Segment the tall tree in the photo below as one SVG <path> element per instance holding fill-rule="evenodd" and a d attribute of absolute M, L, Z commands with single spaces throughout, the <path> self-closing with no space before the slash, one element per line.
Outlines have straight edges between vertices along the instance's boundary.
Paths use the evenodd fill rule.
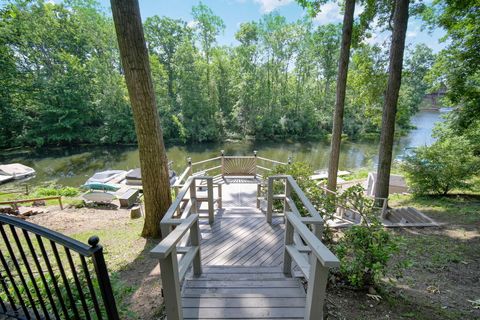
<path fill-rule="evenodd" d="M 198 34 L 207 66 L 207 83 L 210 87 L 210 63 L 212 52 L 212 48 L 216 41 L 216 37 L 225 29 L 225 25 L 222 19 L 218 16 L 216 16 L 210 8 L 202 3 L 192 8 L 192 15 L 198 25 Z"/>
<path fill-rule="evenodd" d="M 161 237 L 160 224 L 161 219 L 171 204 L 171 196 L 169 182 L 168 165 L 159 118 L 151 75 L 148 53 L 143 31 L 138 0 L 111 0 L 112 12 L 116 30 L 120 53 L 134 118 L 139 150 L 143 189 L 145 200 L 145 221 L 142 233 L 143 237 Z"/>
<path fill-rule="evenodd" d="M 405 45 L 406 32 L 408 24 L 409 12 L 409 0 L 396 0 L 393 18 L 393 27 L 392 38 L 390 47 L 389 68 L 389 74 L 384 104 L 382 119 L 382 127 L 380 140 L 379 159 L 377 174 L 377 180 L 375 190 L 375 197 L 380 198 L 388 198 L 389 192 L 389 185 L 392 157 L 392 152 L 394 140 L 395 124 L 397 105 L 401 83 L 403 60 Z"/>
<path fill-rule="evenodd" d="M 343 118 L 345 102 L 348 68 L 350 53 L 350 49 L 352 38 L 353 25 L 355 4 L 355 0 L 345 0 L 345 7 L 342 34 L 342 38 L 338 68 L 335 109 L 334 113 L 332 134 L 331 141 L 331 148 L 328 172 L 328 181 L 327 186 L 329 190 L 336 191 L 337 175 L 339 162 L 341 138 L 343 126 Z"/>

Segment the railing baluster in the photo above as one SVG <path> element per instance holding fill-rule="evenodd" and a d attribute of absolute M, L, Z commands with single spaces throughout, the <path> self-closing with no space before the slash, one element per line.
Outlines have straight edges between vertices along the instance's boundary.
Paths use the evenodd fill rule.
<path fill-rule="evenodd" d="M 91 298 L 93 303 L 96 314 L 99 320 L 102 320 L 103 318 L 97 298 L 93 284 L 91 280 L 90 274 L 86 260 L 84 256 L 83 255 L 79 255 L 81 260 L 83 270 L 87 280 L 87 285 L 89 289 L 90 295 Z"/>
<path fill-rule="evenodd" d="M 47 267 L 47 269 L 54 285 L 55 292 L 58 300 L 59 300 L 61 307 L 66 319 L 70 319 L 70 317 L 67 309 L 62 295 L 55 275 L 47 253 L 41 237 L 38 235 L 36 235 L 37 241 L 39 245 Z"/>
<path fill-rule="evenodd" d="M 27 298 L 34 313 L 37 318 L 40 318 L 40 315 L 36 307 L 35 302 L 29 290 L 21 269 L 17 259 L 13 250 L 10 244 L 10 242 L 7 236 L 3 225 L 0 225 L 0 231 L 10 256 L 21 282 L 25 292 L 27 296 Z M 30 319 L 30 314 L 26 307 L 24 303 L 22 306 L 25 307 L 25 311 L 27 319 Z M 11 279 L 13 283 L 13 277 L 10 273 Z M 5 260 L 2 253 L 2 260 Z M 5 265 L 5 268 L 9 268 L 8 265 Z M 20 295 L 21 293 L 20 291 L 16 294 Z M 7 275 L 10 271 L 7 269 Z M 17 289 L 18 291 L 18 286 Z"/>
<path fill-rule="evenodd" d="M 66 275 L 62 261 L 60 257 L 54 241 L 50 241 L 51 246 L 60 272 L 68 298 L 70 301 L 70 307 L 73 312 L 76 319 L 80 319 L 79 313 L 76 305 L 76 301 L 73 296 L 68 279 Z"/>
<path fill-rule="evenodd" d="M 36 292 L 38 300 L 42 309 L 44 315 L 46 319 L 50 319 L 48 312 L 41 293 L 37 284 L 37 281 L 32 271 L 29 263 L 17 234 L 15 229 L 14 226 L 10 225 L 10 230 L 22 258 L 24 262 L 25 267 L 32 283 L 33 283 L 34 291 Z M 27 286 L 26 288 L 24 289 L 29 290 Z"/>
<path fill-rule="evenodd" d="M 22 230 L 28 246 L 32 255 L 32 259 L 33 258 L 42 282 L 45 288 L 46 293 L 52 309 L 54 315 L 55 315 L 56 319 L 60 319 L 60 316 L 57 309 L 56 304 L 53 299 L 53 298 L 48 282 L 47 282 L 43 271 L 39 260 L 28 233 L 26 230 Z"/>
<path fill-rule="evenodd" d="M 3 312 L 6 313 L 7 311 L 7 310 L 6 306 L 0 296 L 0 306 Z M 0 279 L 1 282 L 3 280 L 1 279 Z"/>
<path fill-rule="evenodd" d="M 13 287 L 14 291 L 21 306 L 21 307 L 29 320 L 30 318 L 29 313 L 20 291 L 11 272 L 10 271 L 8 264 L 2 252 L 0 250 L 0 259 L 2 264 Z M 15 306 L 15 310 L 19 310 L 16 308 Z M 5 289 L 8 290 L 8 288 Z"/>
<path fill-rule="evenodd" d="M 65 247 L 64 247 L 68 262 L 73 275 L 75 284 L 77 289 L 83 309 L 84 312 L 87 320 L 91 319 L 89 310 L 88 309 L 82 287 L 78 277 L 76 269 L 69 249 Z"/>
<path fill-rule="evenodd" d="M 9 302 L 10 306 L 13 310 L 17 310 L 18 309 L 17 307 L 14 299 L 10 293 L 10 291 L 8 287 L 7 288 L 6 280 L 3 274 L 0 271 L 0 281 L 3 289 L 6 295 Z M 0 260 L 2 260 L 2 265 L 3 263 L 3 258 L 1 258 L 0 256 Z M 0 250 L 0 255 L 3 257 L 3 256 Z M 5 269 L 7 270 L 6 267 Z"/>

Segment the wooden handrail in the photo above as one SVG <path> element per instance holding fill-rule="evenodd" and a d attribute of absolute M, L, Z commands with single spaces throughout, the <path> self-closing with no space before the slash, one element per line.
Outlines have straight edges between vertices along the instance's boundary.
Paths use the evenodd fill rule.
<path fill-rule="evenodd" d="M 302 238 L 305 242 L 310 248 L 312 253 L 319 259 L 323 266 L 333 268 L 339 266 L 339 261 L 337 257 L 320 241 L 301 220 L 301 219 L 292 213 L 287 213 L 286 216 L 287 220 L 291 223 L 295 230 Z"/>
<path fill-rule="evenodd" d="M 275 160 L 267 158 L 262 157 L 258 157 L 257 155 L 257 159 L 270 162 L 276 164 L 283 165 L 287 165 L 287 163 L 282 162 Z"/>
<path fill-rule="evenodd" d="M 160 259 L 165 259 L 166 256 L 170 254 L 173 249 L 186 233 L 198 219 L 198 214 L 191 214 L 188 218 L 184 219 L 180 225 L 179 225 L 153 249 L 152 249 L 150 253 Z"/>
<path fill-rule="evenodd" d="M 193 274 L 198 275 L 202 274 L 200 243 L 199 214 L 192 214 L 185 219 L 154 248 L 151 250 L 151 254 L 159 259 L 160 265 L 165 308 L 168 319 L 173 320 L 183 320 L 183 315 L 180 284 L 183 280 L 190 266 L 193 265 Z M 189 231 L 189 246 L 177 247 L 177 246 Z M 183 254 L 182 258 L 178 262 L 177 254 Z"/>
<path fill-rule="evenodd" d="M 285 180 L 285 193 L 282 197 L 284 200 L 284 213 L 291 211 L 300 214 L 298 209 L 292 200 L 291 193 L 295 193 L 307 211 L 310 218 L 309 223 L 314 225 L 315 234 L 321 239 L 323 228 L 322 228 L 324 220 L 317 210 L 306 196 L 292 176 L 288 175 L 276 175 L 268 177 L 267 183 L 267 207 L 266 218 L 268 223 L 272 223 L 273 211 L 273 200 L 278 198 L 278 196 L 274 195 L 274 180 Z"/>
<path fill-rule="evenodd" d="M 213 177 L 209 176 L 190 176 L 177 194 L 177 196 L 163 217 L 160 224 L 162 235 L 165 238 L 171 231 L 173 226 L 178 226 L 192 213 L 197 213 L 199 201 L 198 197 L 196 195 L 197 189 L 196 180 L 206 180 L 207 184 L 207 192 L 208 212 L 208 220 L 211 225 L 214 221 L 214 203 L 215 201 L 213 193 Z M 181 204 L 188 200 L 187 204 L 182 213 L 181 211 Z M 221 206 L 221 195 L 216 200 L 220 209 Z M 189 198 L 187 198 L 187 194 L 189 194 Z M 174 217 L 177 212 L 177 217 Z M 221 193 L 219 190 L 219 196 Z"/>
<path fill-rule="evenodd" d="M 323 307 L 326 296 L 326 290 L 330 268 L 339 266 L 339 260 L 309 229 L 300 219 L 295 213 L 286 213 L 285 245 L 283 271 L 288 276 L 292 276 L 292 262 L 294 261 L 303 273 L 308 282 L 307 297 L 304 319 L 312 320 L 323 319 Z M 303 240 L 301 245 L 295 244 L 295 234 L 298 234 Z M 313 253 L 309 259 L 307 252 Z M 303 245 L 303 241 L 306 245 Z"/>
<path fill-rule="evenodd" d="M 193 166 L 202 164 L 217 160 L 219 160 L 222 158 L 220 157 L 213 157 L 215 158 L 211 158 L 196 162 L 192 163 L 191 165 Z"/>

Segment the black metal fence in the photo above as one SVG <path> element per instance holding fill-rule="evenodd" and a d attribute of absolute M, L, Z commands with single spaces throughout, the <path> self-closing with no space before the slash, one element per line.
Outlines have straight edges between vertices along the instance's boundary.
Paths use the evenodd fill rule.
<path fill-rule="evenodd" d="M 17 218 L 0 214 L 0 315 L 21 319 L 119 319 L 110 281 L 103 254 L 103 250 L 99 243 L 98 237 L 91 237 L 88 241 L 89 245 L 85 244 L 61 234 Z"/>

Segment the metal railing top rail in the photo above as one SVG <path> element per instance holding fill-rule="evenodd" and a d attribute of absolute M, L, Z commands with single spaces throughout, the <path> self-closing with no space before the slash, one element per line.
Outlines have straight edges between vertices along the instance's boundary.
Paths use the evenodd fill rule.
<path fill-rule="evenodd" d="M 89 246 L 81 242 L 69 237 L 54 231 L 30 222 L 13 217 L 4 214 L 0 214 L 0 223 L 5 224 L 12 225 L 16 227 L 27 231 L 40 236 L 47 239 L 59 244 L 69 249 L 88 257 L 94 253 L 102 248 L 100 245 L 93 246 Z M 98 237 L 91 237 L 88 242 L 93 242 L 98 243 Z"/>

